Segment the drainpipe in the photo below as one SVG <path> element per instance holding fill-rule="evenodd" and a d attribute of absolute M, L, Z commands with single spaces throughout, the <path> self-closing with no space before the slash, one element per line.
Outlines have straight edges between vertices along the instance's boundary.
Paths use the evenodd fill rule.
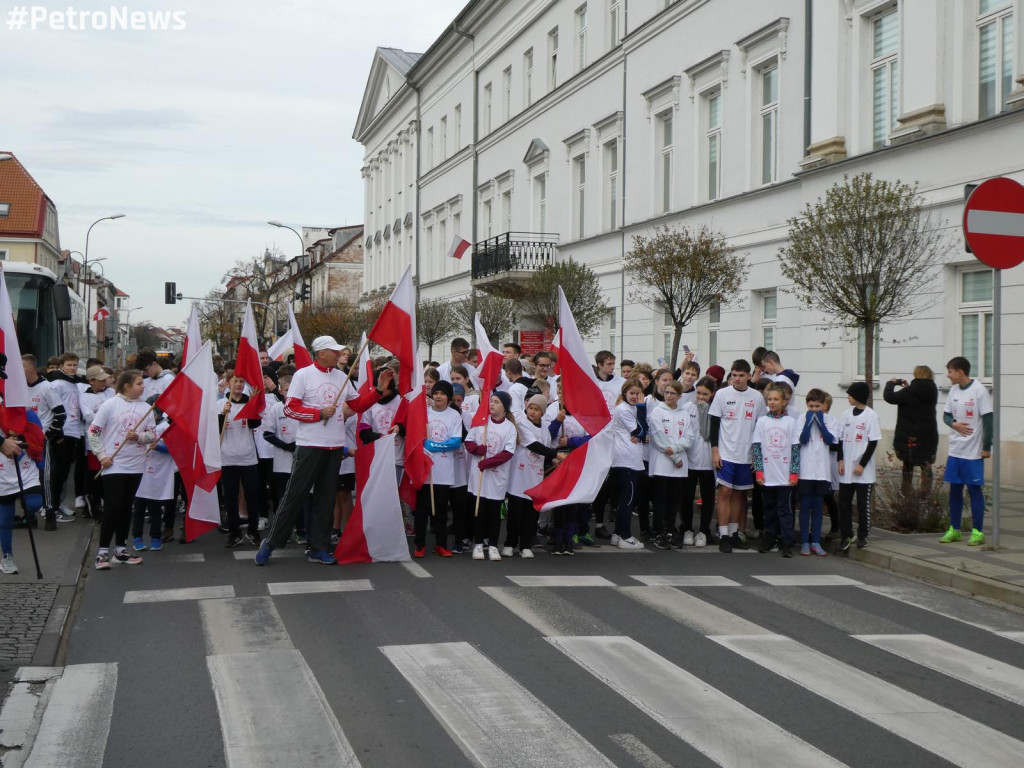
<path fill-rule="evenodd" d="M 475 60 L 475 36 L 460 30 L 457 23 L 453 23 L 452 28 L 456 34 L 470 41 L 472 48 L 473 88 L 472 113 L 473 117 L 472 138 L 473 149 L 472 156 L 472 191 L 470 196 L 471 208 L 471 236 L 474 246 L 477 240 L 478 216 L 478 207 L 476 198 L 478 183 L 478 153 L 477 149 L 479 125 L 478 105 L 479 75 Z"/>
<path fill-rule="evenodd" d="M 620 273 L 620 299 L 619 336 L 620 348 L 618 357 L 620 361 L 625 358 L 624 348 L 625 326 L 625 274 L 624 263 L 627 250 L 625 216 L 626 212 L 627 168 L 626 158 L 627 146 L 626 138 L 627 126 L 627 57 L 625 51 L 625 43 L 622 41 L 623 49 L 622 101 L 622 133 L 620 139 L 621 152 L 620 163 L 620 217 L 619 222 L 621 235 L 620 240 L 620 255 L 623 266 Z M 624 28 L 623 41 L 628 34 L 628 0 L 623 0 L 623 24 Z"/>
<path fill-rule="evenodd" d="M 805 25 L 804 36 L 805 51 L 804 49 L 804 156 L 808 156 L 808 150 L 811 143 L 811 113 L 812 91 L 812 36 L 813 0 L 805 0 L 804 21 Z"/>
<path fill-rule="evenodd" d="M 416 135 L 415 192 L 414 215 L 415 219 L 413 225 L 416 233 L 414 258 L 416 283 L 415 288 L 415 299 L 418 306 L 420 299 L 420 279 L 421 271 L 420 267 L 421 239 L 419 235 L 421 203 L 420 177 L 421 173 L 421 137 L 422 133 L 421 120 L 421 89 L 409 81 L 409 85 L 416 92 Z"/>

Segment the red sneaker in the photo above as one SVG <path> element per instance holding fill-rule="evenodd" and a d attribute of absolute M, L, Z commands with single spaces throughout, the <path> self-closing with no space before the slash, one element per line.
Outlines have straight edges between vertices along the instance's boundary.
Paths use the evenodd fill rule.
<path fill-rule="evenodd" d="M 439 556 L 446 557 L 452 557 L 453 553 L 449 550 L 438 545 L 435 549 L 435 554 Z"/>
<path fill-rule="evenodd" d="M 426 553 L 426 547 L 421 547 L 414 550 L 414 557 L 421 558 L 425 557 Z"/>

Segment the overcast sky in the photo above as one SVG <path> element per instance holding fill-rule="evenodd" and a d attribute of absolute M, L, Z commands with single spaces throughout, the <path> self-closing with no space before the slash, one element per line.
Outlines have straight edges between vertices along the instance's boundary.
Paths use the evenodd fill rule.
<path fill-rule="evenodd" d="M 204 296 L 233 264 L 277 246 L 286 256 L 298 255 L 300 245 L 293 233 L 266 225 L 271 218 L 293 226 L 340 226 L 363 221 L 362 148 L 351 137 L 375 48 L 382 45 L 422 53 L 465 6 L 465 0 L 357 2 L 353 0 L 283 0 L 279 2 L 224 0 L 126 0 L 128 10 L 184 11 L 184 31 L 11 30 L 8 23 L 16 0 L 0 0 L 0 63 L 4 71 L 0 115 L 0 151 L 14 152 L 58 207 L 62 248 L 84 251 L 87 226 L 102 216 L 125 212 L 127 218 L 97 224 L 90 238 L 90 259 L 106 258 L 102 270 L 142 308 L 130 319 L 164 325 L 185 323 L 189 304 L 163 305 L 163 281 L 174 280 L 185 295 Z M 109 10 L 111 2 L 35 2 L 48 10 Z"/>

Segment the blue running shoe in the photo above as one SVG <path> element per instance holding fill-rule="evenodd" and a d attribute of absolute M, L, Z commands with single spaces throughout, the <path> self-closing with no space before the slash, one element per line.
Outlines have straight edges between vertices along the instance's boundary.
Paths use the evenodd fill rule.
<path fill-rule="evenodd" d="M 269 563 L 274 549 L 268 538 L 261 541 L 259 548 L 255 554 L 254 559 L 256 565 L 263 566 Z"/>
<path fill-rule="evenodd" d="M 336 564 L 336 560 L 332 553 L 322 550 L 311 550 L 307 556 L 307 561 L 311 563 L 316 563 L 329 565 Z"/>
<path fill-rule="evenodd" d="M 137 552 L 146 551 L 147 547 L 142 537 L 136 537 L 133 541 L 133 549 Z"/>
<path fill-rule="evenodd" d="M 150 542 L 150 547 L 149 547 L 151 551 L 158 551 L 162 550 L 163 546 L 162 539 L 159 537 L 153 537 Z"/>

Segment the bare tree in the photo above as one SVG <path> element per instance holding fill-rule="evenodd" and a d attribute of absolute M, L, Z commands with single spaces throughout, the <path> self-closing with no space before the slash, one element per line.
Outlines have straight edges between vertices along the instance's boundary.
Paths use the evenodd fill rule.
<path fill-rule="evenodd" d="M 600 329 L 607 314 L 607 308 L 597 274 L 585 265 L 569 257 L 557 264 L 546 266 L 535 272 L 525 284 L 521 292 L 521 305 L 525 314 L 538 317 L 549 330 L 554 331 L 557 325 L 558 311 L 558 286 L 562 287 L 582 337 L 587 338 L 596 334 Z"/>
<path fill-rule="evenodd" d="M 456 316 L 455 329 L 464 334 L 471 340 L 473 346 L 477 347 L 474 318 L 478 311 L 481 315 L 481 323 L 494 343 L 500 344 L 503 339 L 511 339 L 511 333 L 518 325 L 520 318 L 516 302 L 508 298 L 488 294 L 474 290 L 468 299 L 455 302 L 454 311 Z"/>
<path fill-rule="evenodd" d="M 202 338 L 212 340 L 218 353 L 227 356 L 234 355 L 240 335 L 243 308 L 239 304 L 222 302 L 222 291 L 212 290 L 207 295 L 206 299 L 197 303 L 201 334 Z"/>
<path fill-rule="evenodd" d="M 627 253 L 624 268 L 631 281 L 630 301 L 647 304 L 656 311 L 663 309 L 672 320 L 674 328 L 670 365 L 676 363 L 683 329 L 699 314 L 716 302 L 726 302 L 738 294 L 750 268 L 744 257 L 735 255 L 722 234 L 706 226 L 693 229 L 687 227 L 673 228 L 666 226 L 656 230 L 652 237 L 634 236 L 632 249 Z"/>
<path fill-rule="evenodd" d="M 452 335 L 457 321 L 454 305 L 446 299 L 439 298 L 419 302 L 416 312 L 418 342 L 428 345 L 428 359 L 433 359 L 432 349 L 434 345 L 443 339 Z"/>
<path fill-rule="evenodd" d="M 826 314 L 828 326 L 863 330 L 865 345 L 864 371 L 869 388 L 873 383 L 875 338 L 883 324 L 905 320 L 916 314 L 930 298 L 929 287 L 947 242 L 926 213 L 916 187 L 874 178 L 869 172 L 836 183 L 815 204 L 806 204 L 802 216 L 789 219 L 789 245 L 780 249 L 781 273 L 794 284 L 789 290 L 807 307 Z"/>

